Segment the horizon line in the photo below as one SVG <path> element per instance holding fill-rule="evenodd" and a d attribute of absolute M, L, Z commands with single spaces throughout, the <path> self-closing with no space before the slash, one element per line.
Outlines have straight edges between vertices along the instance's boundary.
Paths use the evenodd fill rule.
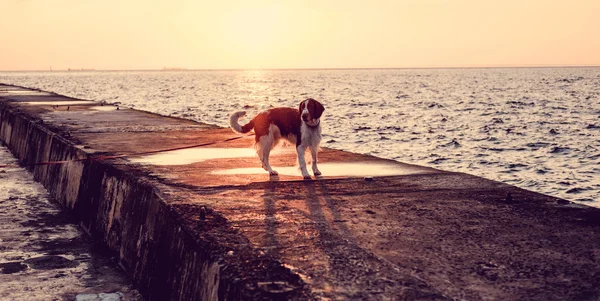
<path fill-rule="evenodd" d="M 69 68 L 65 69 L 44 69 L 0 70 L 0 72 L 92 72 L 99 71 L 103 72 L 118 71 L 259 71 L 296 70 L 300 71 L 305 70 L 386 70 L 433 69 L 515 69 L 538 68 L 598 68 L 600 65 L 535 65 L 495 66 L 447 66 L 425 67 L 302 67 L 296 68 L 292 67 L 276 68 L 196 68 L 174 67 L 164 67 L 160 69 L 153 68 L 141 69 L 105 69 L 85 68 L 73 69 Z"/>

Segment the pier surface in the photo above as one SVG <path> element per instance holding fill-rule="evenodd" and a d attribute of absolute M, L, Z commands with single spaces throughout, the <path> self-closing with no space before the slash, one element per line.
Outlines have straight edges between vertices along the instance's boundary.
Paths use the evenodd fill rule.
<path fill-rule="evenodd" d="M 378 300 L 595 300 L 600 297 L 600 210 L 462 173 L 449 172 L 330 149 L 322 149 L 319 166 L 324 176 L 305 182 L 295 166 L 296 156 L 293 148 L 281 148 L 271 155 L 271 164 L 281 175 L 269 177 L 254 154 L 252 136 L 241 137 L 230 130 L 190 121 L 13 86 L 0 85 L 0 138 L 23 164 L 69 160 L 64 164 L 28 165 L 36 180 L 41 182 L 61 205 L 71 212 L 85 230 L 112 250 L 138 289 L 148 300 L 353 299 Z M 150 152 L 201 144 L 202 147 L 155 153 Z M 122 156 L 117 158 L 89 160 L 116 155 Z"/>

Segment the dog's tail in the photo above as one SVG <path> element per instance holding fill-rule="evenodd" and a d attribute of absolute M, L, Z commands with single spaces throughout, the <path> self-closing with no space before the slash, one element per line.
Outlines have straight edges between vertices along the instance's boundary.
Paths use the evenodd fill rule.
<path fill-rule="evenodd" d="M 230 117 L 230 125 L 233 131 L 239 133 L 246 133 L 252 130 L 254 126 L 254 119 L 253 119 L 247 124 L 243 126 L 241 126 L 238 122 L 239 118 L 240 118 L 246 115 L 245 111 L 234 112 Z"/>

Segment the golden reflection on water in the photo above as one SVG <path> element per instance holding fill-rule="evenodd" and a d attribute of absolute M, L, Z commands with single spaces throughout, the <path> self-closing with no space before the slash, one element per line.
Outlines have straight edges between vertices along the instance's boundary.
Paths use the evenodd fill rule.
<path fill-rule="evenodd" d="M 269 79 L 265 77 L 265 72 L 262 70 L 245 70 L 239 75 L 240 79 L 239 81 L 240 89 L 248 94 L 245 96 L 249 99 L 244 100 L 244 104 L 253 106 L 268 105 L 268 100 L 263 97 L 267 94 L 266 92 L 272 88 L 272 82 L 269 82 Z"/>

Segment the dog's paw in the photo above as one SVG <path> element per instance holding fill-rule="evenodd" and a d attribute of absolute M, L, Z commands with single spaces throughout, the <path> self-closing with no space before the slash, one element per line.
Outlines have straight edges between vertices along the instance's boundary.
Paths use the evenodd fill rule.
<path fill-rule="evenodd" d="M 303 179 L 306 180 L 311 180 L 311 177 L 309 176 L 303 176 Z"/>
<path fill-rule="evenodd" d="M 277 176 L 278 174 L 278 172 L 273 170 L 274 171 L 270 171 L 269 174 L 271 176 Z"/>
<path fill-rule="evenodd" d="M 314 171 L 314 175 L 316 176 L 320 176 L 323 174 L 321 172 L 317 170 L 318 171 Z"/>

